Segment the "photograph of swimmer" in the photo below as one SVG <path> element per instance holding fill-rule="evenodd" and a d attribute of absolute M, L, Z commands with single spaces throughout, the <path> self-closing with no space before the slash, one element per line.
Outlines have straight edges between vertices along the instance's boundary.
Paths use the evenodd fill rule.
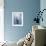
<path fill-rule="evenodd" d="M 23 12 L 13 12 L 12 15 L 12 22 L 13 26 L 23 26 Z"/>

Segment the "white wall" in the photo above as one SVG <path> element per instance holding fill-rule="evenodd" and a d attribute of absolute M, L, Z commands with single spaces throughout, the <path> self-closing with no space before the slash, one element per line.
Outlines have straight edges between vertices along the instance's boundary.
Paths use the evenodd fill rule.
<path fill-rule="evenodd" d="M 4 13 L 2 8 L 0 8 L 0 41 L 4 41 L 4 20 L 3 22 L 4 18 L 3 20 Z"/>
<path fill-rule="evenodd" d="M 44 8 L 46 9 L 46 0 L 40 0 L 40 5 L 41 9 L 45 9 Z"/>
<path fill-rule="evenodd" d="M 40 0 L 40 8 L 41 10 L 46 9 L 46 0 Z M 44 22 L 40 21 L 40 25 L 42 25 L 46 27 L 46 11 L 44 11 L 43 16 L 42 16 L 44 20 L 42 21 Z M 46 42 L 45 41 L 45 43 L 46 43 Z"/>
<path fill-rule="evenodd" d="M 4 2 L 3 4 L 4 0 L 0 0 L 0 42 L 3 42 L 4 40 Z"/>
<path fill-rule="evenodd" d="M 46 0 L 40 0 L 40 7 L 41 11 L 44 9 L 46 9 Z M 43 16 L 43 23 L 41 20 L 40 23 L 41 25 L 46 26 L 46 11 L 44 11 L 43 14 L 42 18 Z"/>

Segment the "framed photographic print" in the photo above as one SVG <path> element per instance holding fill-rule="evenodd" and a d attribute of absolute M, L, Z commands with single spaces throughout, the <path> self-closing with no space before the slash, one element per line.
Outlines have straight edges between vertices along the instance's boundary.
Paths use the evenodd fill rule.
<path fill-rule="evenodd" d="M 23 12 L 12 12 L 12 26 L 23 26 Z"/>

